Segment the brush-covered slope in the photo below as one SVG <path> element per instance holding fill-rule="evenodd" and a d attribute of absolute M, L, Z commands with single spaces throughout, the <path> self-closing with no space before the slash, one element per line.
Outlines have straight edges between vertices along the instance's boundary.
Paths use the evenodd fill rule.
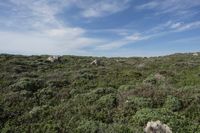
<path fill-rule="evenodd" d="M 173 132 L 182 133 L 200 133 L 200 56 L 195 56 L 191 54 L 176 54 L 171 56 L 148 58 L 100 58 L 88 57 L 62 56 L 59 62 L 52 63 L 47 61 L 48 56 L 30 56 L 0 55 L 0 132 L 5 133 L 20 133 L 24 132 L 31 133 L 55 133 L 59 132 L 64 133 L 141 133 L 147 122 L 153 120 L 159 120 L 171 127 Z M 89 64 L 96 58 L 101 62 L 98 66 Z"/>

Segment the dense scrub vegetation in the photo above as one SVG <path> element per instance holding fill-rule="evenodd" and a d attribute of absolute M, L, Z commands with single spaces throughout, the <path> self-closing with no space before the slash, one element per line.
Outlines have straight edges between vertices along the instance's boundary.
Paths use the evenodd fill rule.
<path fill-rule="evenodd" d="M 103 58 L 67 56 L 62 56 L 59 62 L 47 62 L 48 56 L 33 56 L 3 55 L 0 55 L 0 132 L 5 133 L 20 133 L 24 132 L 31 133 L 54 133 L 58 132 L 65 133 L 142 133 L 147 122 L 153 120 L 159 120 L 171 127 L 173 132 L 182 133 L 200 133 L 200 56 L 194 56 L 191 54 L 177 54 L 163 57 L 141 58 Z M 89 63 L 95 59 L 100 60 L 100 65 L 96 66 Z"/>

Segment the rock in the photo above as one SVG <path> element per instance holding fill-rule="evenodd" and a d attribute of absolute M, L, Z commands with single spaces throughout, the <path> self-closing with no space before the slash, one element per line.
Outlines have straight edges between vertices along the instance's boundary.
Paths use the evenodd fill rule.
<path fill-rule="evenodd" d="M 94 60 L 89 64 L 94 65 L 98 66 L 100 63 L 100 61 L 96 59 Z"/>
<path fill-rule="evenodd" d="M 59 61 L 60 57 L 58 56 L 51 56 L 47 58 L 47 61 L 49 61 L 53 63 L 54 62 Z"/>
<path fill-rule="evenodd" d="M 193 53 L 193 56 L 198 56 L 198 53 Z"/>
<path fill-rule="evenodd" d="M 158 120 L 156 121 L 152 121 L 147 123 L 147 125 L 144 130 L 145 133 L 172 133 L 171 129 L 168 127 L 168 125 L 162 123 Z"/>

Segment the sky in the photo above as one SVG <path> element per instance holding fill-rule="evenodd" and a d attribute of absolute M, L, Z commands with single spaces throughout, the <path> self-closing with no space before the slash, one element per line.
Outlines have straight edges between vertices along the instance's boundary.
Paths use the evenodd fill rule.
<path fill-rule="evenodd" d="M 123 56 L 127 57 L 134 56 L 155 56 L 166 55 L 175 53 L 194 52 L 200 51 L 200 0 L 0 0 L 0 53 L 31 55 L 39 55 L 43 54 L 58 55 L 72 55 L 95 56 L 106 56 L 110 57 L 117 56 Z"/>

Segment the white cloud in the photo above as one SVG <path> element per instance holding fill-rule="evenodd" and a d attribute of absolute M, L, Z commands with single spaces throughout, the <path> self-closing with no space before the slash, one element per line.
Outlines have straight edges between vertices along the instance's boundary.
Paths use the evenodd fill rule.
<path fill-rule="evenodd" d="M 128 4 L 130 0 L 114 0 L 116 1 L 110 0 L 103 0 L 99 1 L 93 0 L 84 1 L 80 0 L 77 0 L 76 3 L 76 4 L 82 11 L 82 16 L 87 18 L 94 17 L 98 17 L 107 16 L 121 11 L 127 8 L 128 8 Z"/>
<path fill-rule="evenodd" d="M 181 17 L 190 17 L 192 15 L 197 15 L 193 9 L 195 7 L 199 7 L 200 5 L 200 0 L 154 0 L 156 1 L 151 2 L 153 1 L 140 5 L 136 6 L 136 9 L 139 10 L 147 10 L 152 9 L 150 10 L 154 10 L 158 11 L 156 13 L 157 15 L 162 14 L 170 13 L 171 15 L 175 15 Z"/>
<path fill-rule="evenodd" d="M 142 40 L 144 38 L 140 35 L 142 34 L 136 33 L 132 35 L 130 35 L 125 37 L 125 39 L 131 41 L 135 41 Z"/>
<path fill-rule="evenodd" d="M 140 10 L 147 9 L 152 9 L 158 6 L 160 4 L 158 2 L 154 1 L 152 2 L 147 3 L 137 6 L 136 5 L 136 9 Z"/>
<path fill-rule="evenodd" d="M 28 32 L 24 33 L 18 32 L 0 32 L 0 52 L 2 53 L 6 52 L 13 53 L 32 54 L 71 54 L 79 52 L 77 51 L 82 51 L 82 48 L 94 45 L 98 45 L 98 44 L 103 42 L 97 39 L 93 39 L 79 36 L 79 37 L 75 39 L 70 37 L 65 36 L 61 37 L 51 37 L 47 34 L 43 33 L 39 34 L 34 32 Z"/>
<path fill-rule="evenodd" d="M 53 45 L 54 42 L 50 39 L 48 38 L 40 37 L 36 35 L 29 33 L 24 34 L 20 33 L 10 32 L 0 32 L 0 43 L 1 45 L 0 50 L 1 54 L 3 52 L 7 53 L 7 52 L 11 53 L 15 53 L 30 54 L 30 53 L 34 54 L 45 53 L 43 54 L 50 53 L 55 53 L 53 52 L 58 50 L 57 49 L 56 45 Z"/>
<path fill-rule="evenodd" d="M 176 29 L 182 26 L 183 23 L 179 22 L 175 23 L 170 26 L 170 28 L 175 29 Z"/>
<path fill-rule="evenodd" d="M 64 37 L 76 39 L 74 38 L 81 36 L 86 32 L 85 30 L 81 28 L 75 28 L 77 27 L 72 28 L 68 27 L 67 28 L 63 28 L 51 29 L 45 31 L 45 33 L 51 37 Z"/>
<path fill-rule="evenodd" d="M 200 21 L 194 21 L 196 22 L 186 23 L 188 24 L 183 24 L 176 28 L 176 31 L 181 32 L 181 31 L 190 30 L 196 28 L 200 28 Z"/>
<path fill-rule="evenodd" d="M 9 0 L 12 6 L 12 7 L 9 14 L 10 14 L 10 16 L 11 20 L 8 21 L 12 21 L 15 20 L 12 24 L 16 26 L 16 23 L 22 24 L 29 29 L 31 28 L 33 29 L 37 29 L 53 27 L 60 27 L 62 26 L 62 22 L 57 19 L 56 16 L 58 13 L 62 11 L 65 6 L 63 5 L 62 4 L 60 0 L 57 1 L 53 3 L 50 2 L 51 0 Z"/>
<path fill-rule="evenodd" d="M 180 32 L 193 29 L 196 28 L 200 28 L 200 21 L 195 21 L 187 23 L 185 22 L 177 22 L 169 21 L 163 24 L 158 25 L 154 27 L 149 30 L 145 31 L 145 34 L 148 34 L 152 36 L 152 35 L 157 36 L 155 35 L 161 36 L 159 35 L 164 35 L 174 32 Z"/>
<path fill-rule="evenodd" d="M 195 21 L 187 23 L 181 22 L 174 22 L 170 21 L 164 24 L 160 24 L 162 25 L 157 26 L 154 28 L 152 29 L 155 31 L 159 33 L 161 31 L 170 32 L 168 33 L 173 32 L 180 32 L 193 29 L 196 28 L 200 28 L 200 21 Z M 151 29 L 150 31 L 152 31 Z"/>
<path fill-rule="evenodd" d="M 165 23 L 159 24 L 156 26 L 150 29 L 145 31 L 146 34 L 152 34 L 160 32 L 164 30 L 166 31 L 171 24 L 172 26 L 173 22 L 172 21 L 168 21 Z"/>
<path fill-rule="evenodd" d="M 121 39 L 123 40 L 114 41 L 105 43 L 106 44 L 98 46 L 94 49 L 99 50 L 110 50 L 122 47 L 122 46 L 127 45 L 130 41 L 125 40 Z"/>
<path fill-rule="evenodd" d="M 109 50 L 119 48 L 124 46 L 128 44 L 134 43 L 139 41 L 146 40 L 150 38 L 150 36 L 145 36 L 139 33 L 133 33 L 135 34 L 128 35 L 121 39 L 116 41 L 108 42 L 103 45 L 97 46 L 97 49 L 100 50 Z"/>

